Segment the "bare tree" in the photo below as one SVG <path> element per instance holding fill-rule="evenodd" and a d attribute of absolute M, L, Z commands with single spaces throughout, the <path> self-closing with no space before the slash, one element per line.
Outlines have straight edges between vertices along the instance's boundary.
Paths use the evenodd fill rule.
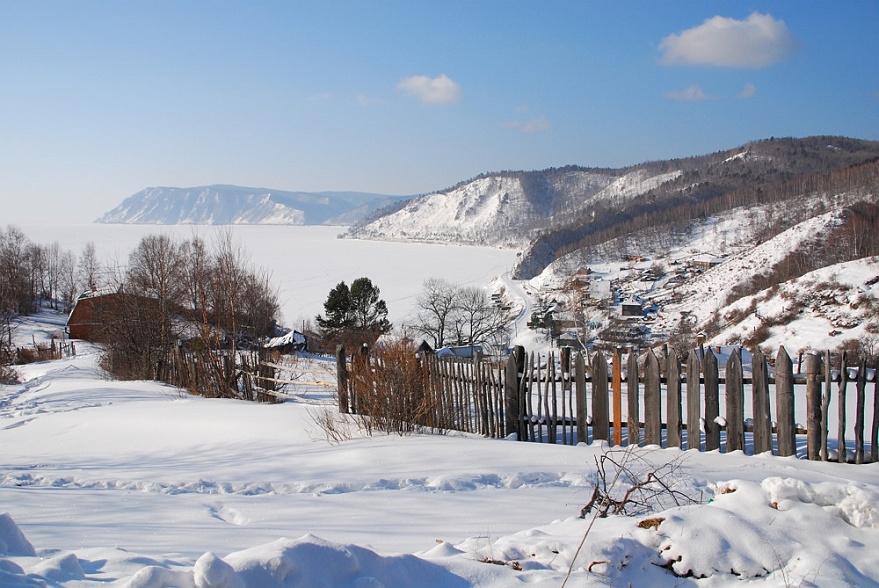
<path fill-rule="evenodd" d="M 507 317 L 505 313 L 499 306 L 494 304 L 483 289 L 476 287 L 462 287 L 457 290 L 457 301 L 454 326 L 457 343 L 473 345 L 485 342 L 506 330 Z"/>
<path fill-rule="evenodd" d="M 78 279 L 81 289 L 87 291 L 99 288 L 99 274 L 101 271 L 101 266 L 98 260 L 94 242 L 88 242 L 84 247 L 79 259 L 78 272 Z"/>
<path fill-rule="evenodd" d="M 129 256 L 126 289 L 134 293 L 157 299 L 165 309 L 180 306 L 183 301 L 185 289 L 184 276 L 184 265 L 180 246 L 165 235 L 151 235 L 143 238 Z"/>
<path fill-rule="evenodd" d="M 201 239 L 180 242 L 163 235 L 146 236 L 130 254 L 126 271 L 117 271 L 118 292 L 94 302 L 102 306 L 95 311 L 102 319 L 101 329 L 106 343 L 105 365 L 118 376 L 125 378 L 156 378 L 176 383 L 170 366 L 177 360 L 185 341 L 198 332 L 198 340 L 186 346 L 190 354 L 198 355 L 197 364 L 211 367 L 200 384 L 211 388 L 207 395 L 235 395 L 238 375 L 236 348 L 246 339 L 258 341 L 271 333 L 275 326 L 279 310 L 277 293 L 267 272 L 251 269 L 245 254 L 228 230 L 218 238 L 213 251 L 209 251 Z"/>
<path fill-rule="evenodd" d="M 419 296 L 416 303 L 419 310 L 409 325 L 411 331 L 432 339 L 435 347 L 440 347 L 448 343 L 475 345 L 488 342 L 505 334 L 508 320 L 505 312 L 497 305 L 492 302 L 484 290 L 474 287 L 461 287 L 439 278 L 430 278 L 424 282 L 424 291 Z"/>
<path fill-rule="evenodd" d="M 0 304 L 8 312 L 14 314 L 29 314 L 34 308 L 35 298 L 28 259 L 28 252 L 30 243 L 25 234 L 15 226 L 9 226 L 5 232 L 0 231 Z"/>
<path fill-rule="evenodd" d="M 424 282 L 423 291 L 416 300 L 417 314 L 411 325 L 412 330 L 422 335 L 433 339 L 434 347 L 438 348 L 445 344 L 447 331 L 451 331 L 452 317 L 456 307 L 456 288 L 452 283 L 440 278 L 429 278 Z"/>

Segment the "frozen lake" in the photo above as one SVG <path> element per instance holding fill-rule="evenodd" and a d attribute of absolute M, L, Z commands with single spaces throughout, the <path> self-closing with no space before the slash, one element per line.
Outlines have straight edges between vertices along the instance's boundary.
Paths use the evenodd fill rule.
<path fill-rule="evenodd" d="M 305 320 L 323 312 L 323 303 L 330 289 L 343 280 L 349 284 L 358 277 L 368 277 L 380 288 L 382 297 L 387 302 L 390 320 L 396 325 L 409 316 L 425 279 L 432 277 L 440 277 L 461 285 L 487 285 L 493 279 L 510 270 L 516 258 L 516 251 L 464 246 L 380 242 L 337 238 L 346 227 L 239 225 L 230 227 L 236 242 L 241 244 L 254 264 L 272 271 L 273 282 L 279 287 L 283 325 L 296 328 Z M 227 227 L 182 225 L 174 226 L 81 224 L 66 226 L 18 225 L 33 242 L 47 245 L 57 240 L 63 248 L 80 255 L 85 243 L 94 242 L 100 262 L 112 265 L 125 264 L 129 253 L 145 235 L 166 234 L 185 240 L 197 235 L 210 244 Z"/>

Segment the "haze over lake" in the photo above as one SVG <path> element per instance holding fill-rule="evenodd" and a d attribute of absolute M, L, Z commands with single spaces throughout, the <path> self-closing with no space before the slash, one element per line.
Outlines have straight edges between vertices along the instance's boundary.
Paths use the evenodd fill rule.
<path fill-rule="evenodd" d="M 461 285 L 485 286 L 512 267 L 516 257 L 516 251 L 477 247 L 369 241 L 337 238 L 346 231 L 346 227 L 246 225 L 223 226 L 78 224 L 67 226 L 19 225 L 34 243 L 47 244 L 58 241 L 63 248 L 80 255 L 86 243 L 94 241 L 99 261 L 111 265 L 126 264 L 129 253 L 145 235 L 164 234 L 183 240 L 197 235 L 210 244 L 228 228 L 254 264 L 272 271 L 272 282 L 279 288 L 283 325 L 292 328 L 300 326 L 303 319 L 312 318 L 323 311 L 323 303 L 330 289 L 343 280 L 349 284 L 358 277 L 368 277 L 380 288 L 382 297 L 387 302 L 390 320 L 397 325 L 410 315 L 425 278 L 440 277 Z"/>

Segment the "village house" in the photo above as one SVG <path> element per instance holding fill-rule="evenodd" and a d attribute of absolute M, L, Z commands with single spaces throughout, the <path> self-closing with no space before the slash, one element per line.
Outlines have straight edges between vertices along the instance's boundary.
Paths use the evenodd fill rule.
<path fill-rule="evenodd" d="M 126 304 L 134 311 L 134 315 L 142 317 L 152 313 L 158 309 L 158 300 L 126 293 L 121 290 L 104 289 L 91 291 L 80 295 L 75 302 L 67 321 L 66 332 L 71 339 L 78 339 L 95 342 L 102 342 L 106 336 L 105 331 L 109 321 L 122 312 Z"/>

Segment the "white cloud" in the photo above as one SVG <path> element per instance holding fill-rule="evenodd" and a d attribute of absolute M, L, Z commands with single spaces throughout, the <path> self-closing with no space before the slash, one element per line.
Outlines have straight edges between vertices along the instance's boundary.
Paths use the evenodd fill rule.
<path fill-rule="evenodd" d="M 518 129 L 525 133 L 533 133 L 547 131 L 550 127 L 549 121 L 545 116 L 541 115 L 540 116 L 527 120 L 522 121 L 518 120 L 509 121 L 503 124 L 504 127 Z"/>
<path fill-rule="evenodd" d="M 685 101 L 702 101 L 708 99 L 708 95 L 704 93 L 700 87 L 696 85 L 693 85 L 682 91 L 671 91 L 666 94 L 667 97 L 674 100 Z"/>
<path fill-rule="evenodd" d="M 450 104 L 459 102 L 461 98 L 460 85 L 444 74 L 434 78 L 426 76 L 412 76 L 404 78 L 397 83 L 397 88 L 409 96 L 413 96 L 425 104 Z"/>
<path fill-rule="evenodd" d="M 757 89 L 755 85 L 751 83 L 746 83 L 743 89 L 739 95 L 740 98 L 749 98 L 754 97 L 757 93 Z"/>
<path fill-rule="evenodd" d="M 666 64 L 707 65 L 711 66 L 745 68 L 762 68 L 784 60 L 798 48 L 798 42 L 782 20 L 777 20 L 770 15 L 753 12 L 745 21 L 718 16 L 707 19 L 702 25 L 665 37 L 658 46 L 663 53 L 660 62 Z"/>

